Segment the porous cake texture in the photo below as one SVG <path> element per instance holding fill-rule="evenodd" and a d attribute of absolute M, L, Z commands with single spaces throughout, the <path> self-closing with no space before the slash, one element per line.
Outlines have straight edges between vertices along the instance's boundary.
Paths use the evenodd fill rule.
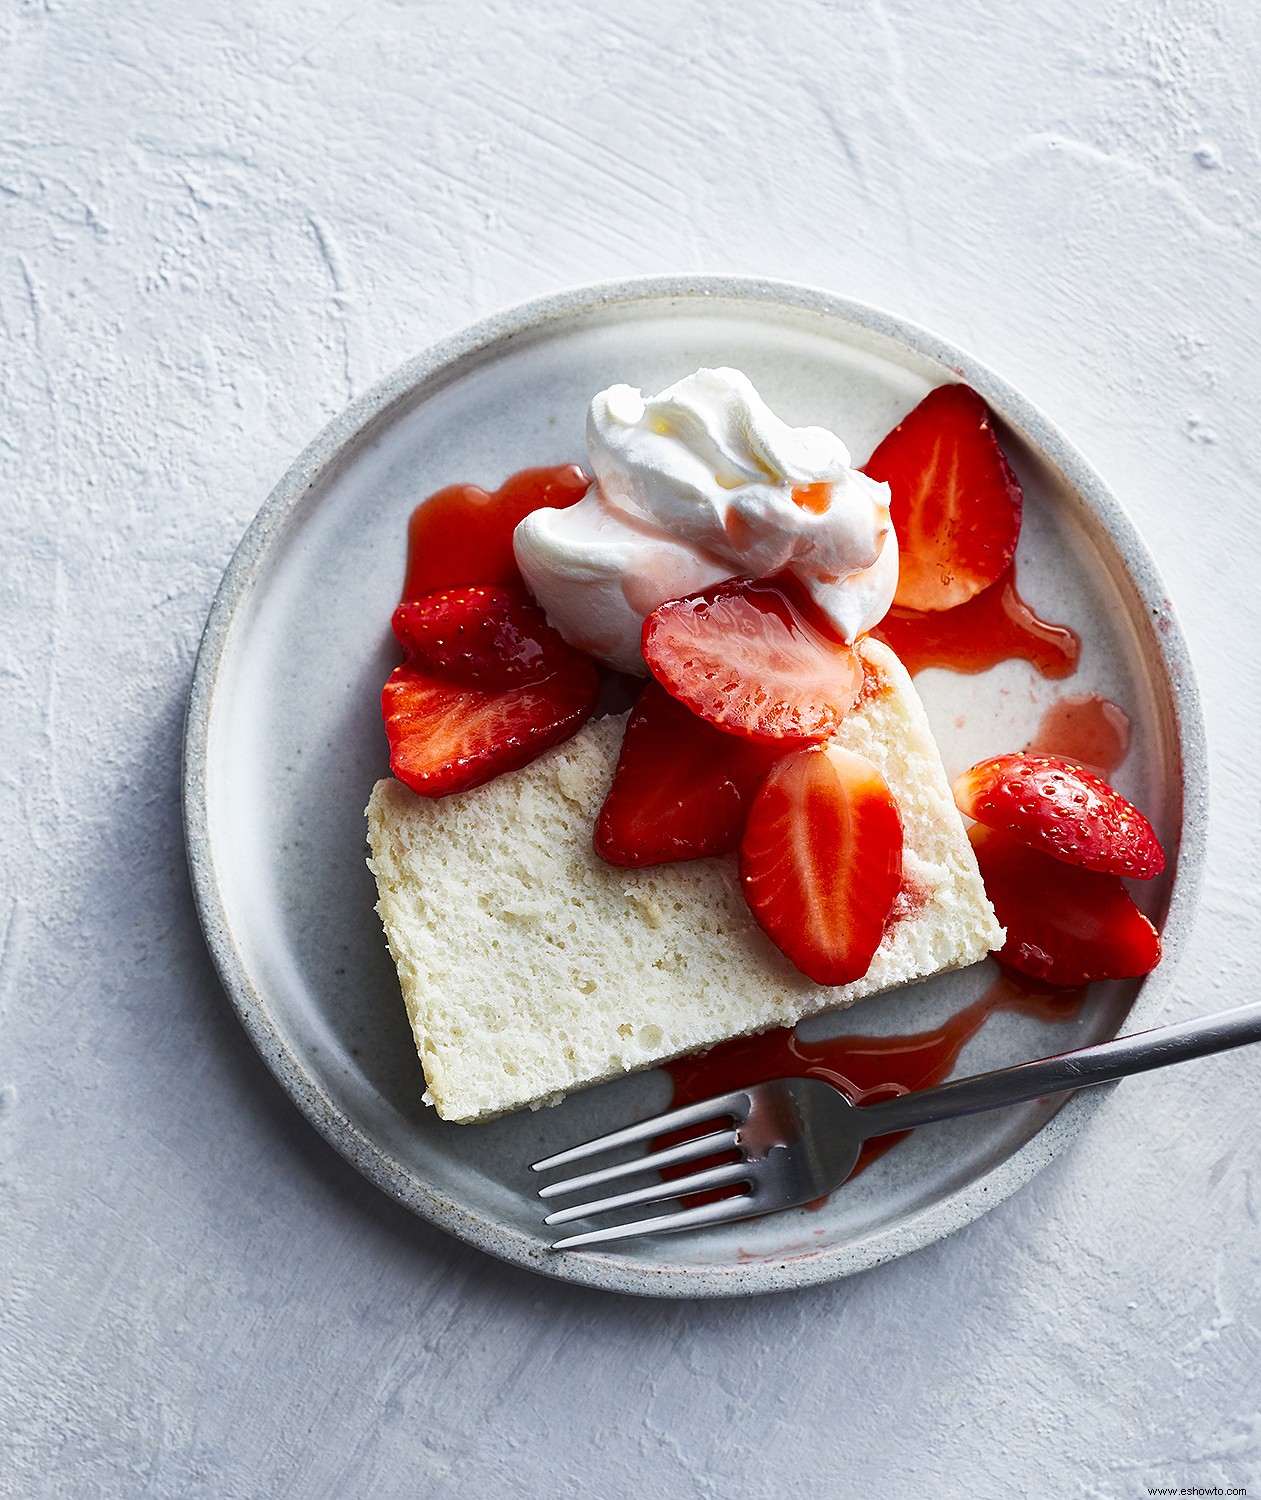
<path fill-rule="evenodd" d="M 920 700 L 899 660 L 882 644 L 865 641 L 869 689 L 844 722 L 836 742 L 876 763 L 898 802 L 905 834 L 904 891 L 866 976 L 843 987 L 820 986 L 799 973 L 762 933 L 741 897 L 734 856 L 633 870 L 609 867 L 592 850 L 592 830 L 616 763 L 626 716 L 598 720 L 527 767 L 474 790 L 438 800 L 423 799 L 393 779 L 377 783 L 368 806 L 369 837 L 382 917 L 428 1086 L 425 1098 L 446 1121 L 468 1122 L 557 1100 L 574 1089 L 826 1010 L 847 1006 L 874 993 L 978 961 L 1003 942 Z"/>

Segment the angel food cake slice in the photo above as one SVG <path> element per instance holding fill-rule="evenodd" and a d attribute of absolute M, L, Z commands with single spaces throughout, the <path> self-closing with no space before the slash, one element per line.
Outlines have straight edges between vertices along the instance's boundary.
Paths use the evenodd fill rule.
<path fill-rule="evenodd" d="M 871 965 L 860 979 L 838 987 L 817 984 L 798 971 L 761 931 L 741 893 L 736 861 L 729 856 L 635 869 L 610 867 L 593 851 L 591 831 L 613 776 L 626 716 L 597 719 L 532 763 L 458 795 L 427 799 L 393 779 L 377 783 L 368 810 L 370 843 L 382 917 L 427 1083 L 426 1098 L 445 1120 L 468 1122 L 557 1100 L 568 1092 L 742 1036 L 851 1004 L 873 994 L 978 961 L 1003 942 L 921 703 L 905 670 L 888 648 L 865 638 L 859 646 L 868 685 L 830 741 L 873 762 L 896 800 L 903 828 L 902 887 Z"/>

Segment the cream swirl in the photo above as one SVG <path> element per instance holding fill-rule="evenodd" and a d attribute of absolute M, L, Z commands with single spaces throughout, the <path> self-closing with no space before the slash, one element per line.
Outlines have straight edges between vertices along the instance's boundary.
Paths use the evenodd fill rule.
<path fill-rule="evenodd" d="M 746 376 L 733 369 L 702 369 L 650 399 L 628 385 L 615 385 L 593 398 L 587 421 L 588 452 L 595 481 L 582 500 L 568 509 L 533 511 L 515 530 L 514 549 L 521 572 L 554 626 L 570 642 L 622 671 L 644 673 L 640 644 L 643 621 L 658 605 L 735 576 L 792 572 L 847 641 L 874 627 L 887 611 L 897 585 L 897 543 L 889 517 L 887 487 L 851 468 L 849 450 L 835 434 L 821 427 L 791 428 L 770 411 Z"/>

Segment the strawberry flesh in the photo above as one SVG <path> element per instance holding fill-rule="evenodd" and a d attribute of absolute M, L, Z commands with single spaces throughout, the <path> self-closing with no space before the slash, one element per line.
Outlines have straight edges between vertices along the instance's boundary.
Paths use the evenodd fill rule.
<path fill-rule="evenodd" d="M 1054 858 L 1095 872 L 1141 879 L 1153 878 L 1165 868 L 1165 854 L 1147 818 L 1101 778 L 1073 763 L 1057 757 L 1009 753 L 979 763 L 959 777 L 954 787 L 955 803 L 966 816 L 1003 831 Z"/>
<path fill-rule="evenodd" d="M 1116 875 L 1104 874 L 1068 864 L 1026 844 L 1002 830 L 978 824 L 968 830 L 988 895 L 1008 937 L 996 956 L 1000 962 L 1022 974 L 1056 986 L 1073 987 L 1097 980 L 1137 977 L 1153 969 L 1161 957 L 1161 939 L 1151 922 L 1141 913 Z"/>
<path fill-rule="evenodd" d="M 772 579 L 733 579 L 710 590 L 662 605 L 644 621 L 642 652 L 650 670 L 665 689 L 697 715 L 727 733 L 764 741 L 817 741 L 832 735 L 863 689 L 862 663 L 795 581 L 783 574 Z"/>
<path fill-rule="evenodd" d="M 907 610 L 938 611 L 960 605 L 999 579 L 1013 559 L 1021 525 L 1022 497 L 1020 486 L 995 437 L 991 413 L 979 395 L 964 384 L 937 387 L 882 440 L 863 470 L 871 478 L 888 483 L 891 493 L 890 513 L 899 542 L 899 581 L 894 604 Z"/>
<path fill-rule="evenodd" d="M 391 772 L 418 794 L 434 798 L 469 789 L 524 765 L 574 733 L 593 712 L 600 684 L 593 661 L 563 641 L 521 589 L 449 589 L 398 607 L 392 623 L 408 660 L 394 671 L 382 691 L 382 712 L 390 747 Z"/>
<path fill-rule="evenodd" d="M 789 752 L 774 764 L 751 802 L 740 847 L 739 868 L 745 898 L 758 924 L 800 971 L 819 984 L 842 985 L 864 976 L 880 943 L 902 882 L 903 832 L 897 805 L 878 769 L 865 758 L 830 744 Z"/>
<path fill-rule="evenodd" d="M 739 845 L 748 803 L 778 750 L 772 746 L 726 734 L 694 715 L 653 680 L 648 681 L 630 714 L 611 788 L 598 816 L 594 836 L 595 851 L 609 864 L 632 867 L 686 860 L 733 852 Z"/>

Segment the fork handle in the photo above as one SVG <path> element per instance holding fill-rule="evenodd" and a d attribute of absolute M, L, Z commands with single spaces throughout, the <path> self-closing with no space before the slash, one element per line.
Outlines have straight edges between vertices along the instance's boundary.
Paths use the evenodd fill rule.
<path fill-rule="evenodd" d="M 874 1104 L 859 1106 L 856 1112 L 864 1139 L 1116 1080 L 1129 1075 L 1251 1043 L 1261 1041 L 1261 1001 L 1249 1005 L 1131 1035 L 1081 1049 L 951 1081 Z"/>

